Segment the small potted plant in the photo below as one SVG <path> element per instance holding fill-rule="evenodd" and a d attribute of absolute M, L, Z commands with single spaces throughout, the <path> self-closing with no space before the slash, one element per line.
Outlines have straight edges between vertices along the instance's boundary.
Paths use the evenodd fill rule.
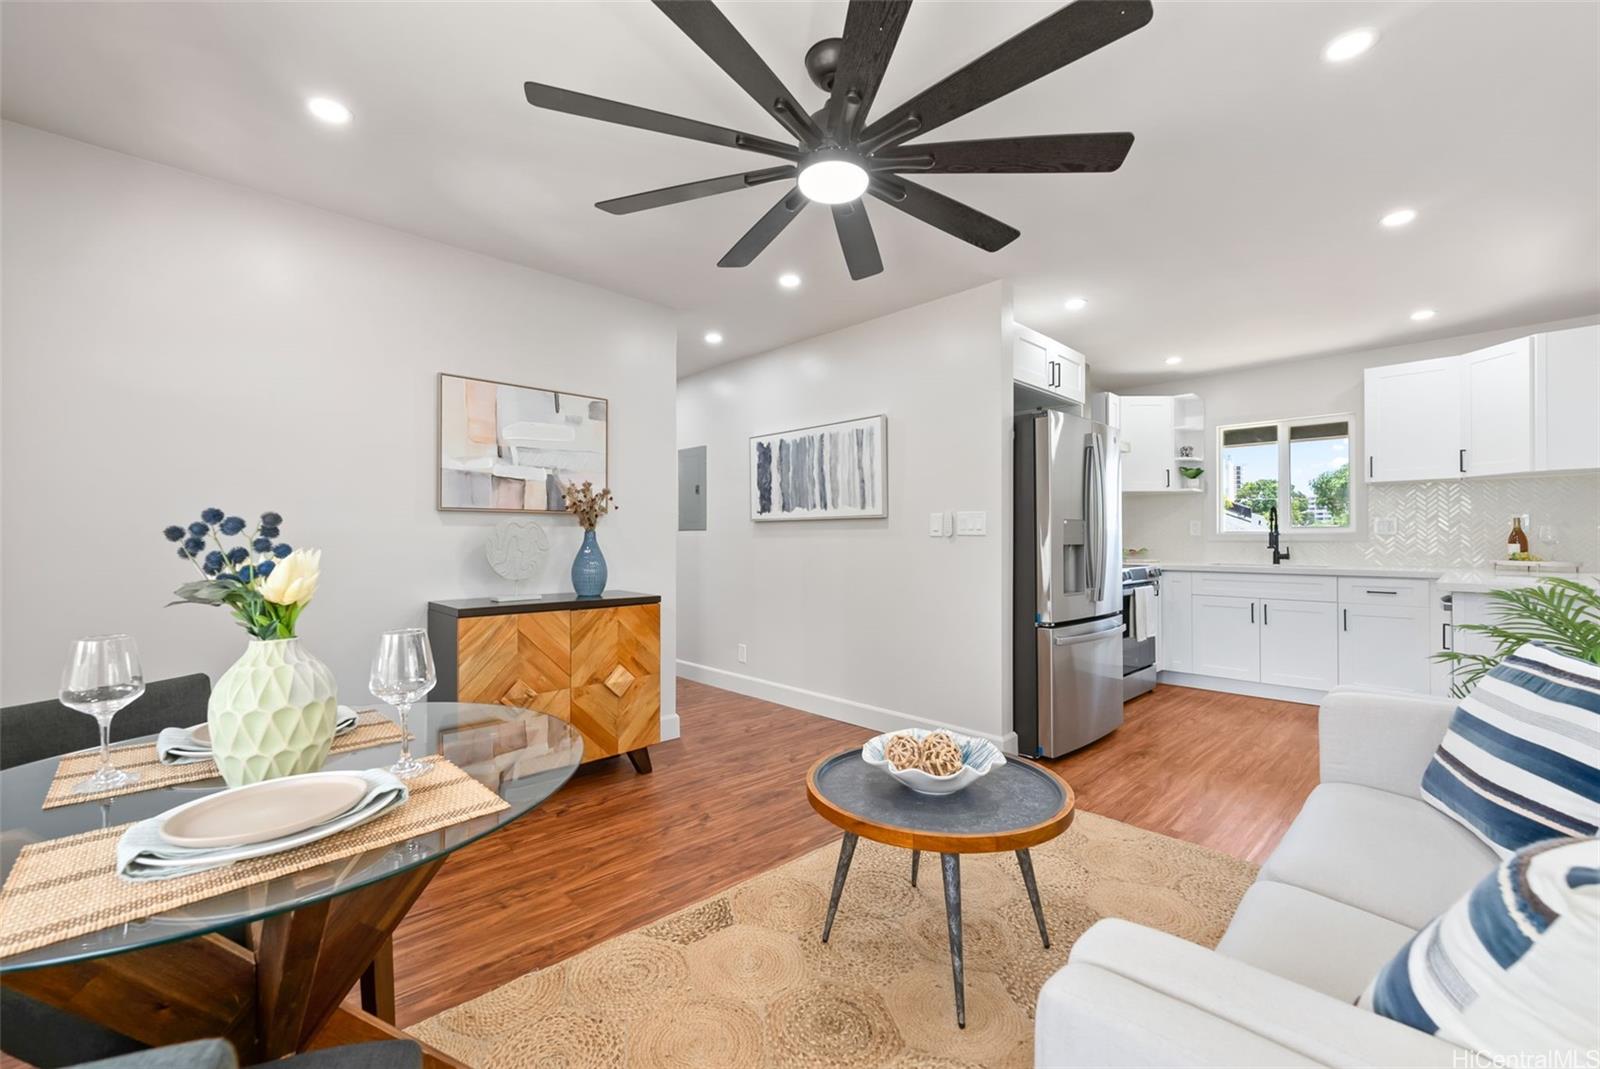
<path fill-rule="evenodd" d="M 294 549 L 279 539 L 281 515 L 267 511 L 248 534 L 246 520 L 208 507 L 194 523 L 166 527 L 164 537 L 178 545 L 176 552 L 198 570 L 201 578 L 178 587 L 173 604 L 225 605 L 251 638 L 243 655 L 218 679 L 209 699 L 207 717 L 214 761 L 230 787 L 316 770 L 326 761 L 333 737 L 337 708 L 336 681 L 327 666 L 302 647 L 295 629 L 301 613 L 316 592 L 320 571 L 320 550 Z"/>
<path fill-rule="evenodd" d="M 596 491 L 591 481 L 586 480 L 581 484 L 566 484 L 563 489 L 566 510 L 576 516 L 585 533 L 579 550 L 574 560 L 571 573 L 574 589 L 579 597 L 599 597 L 603 592 L 607 579 L 607 566 L 597 541 L 595 529 L 600 519 L 615 507 L 611 491 L 607 488 Z"/>

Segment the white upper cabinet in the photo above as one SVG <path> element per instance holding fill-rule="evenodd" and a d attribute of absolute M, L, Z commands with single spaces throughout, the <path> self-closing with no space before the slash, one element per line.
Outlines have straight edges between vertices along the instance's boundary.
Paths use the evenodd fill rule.
<path fill-rule="evenodd" d="M 1600 325 L 1596 325 L 1537 335 L 1533 339 L 1533 426 L 1534 470 L 1547 471 L 1600 468 L 1600 389 Z"/>
<path fill-rule="evenodd" d="M 1444 358 L 1371 368 L 1365 371 L 1365 441 L 1367 456 L 1366 472 L 1369 483 L 1458 478 L 1461 473 L 1462 367 L 1459 357 Z"/>
<path fill-rule="evenodd" d="M 1124 451 L 1122 469 L 1124 491 L 1161 491 L 1173 489 L 1179 481 L 1174 469 L 1177 461 L 1177 434 L 1175 424 L 1175 398 L 1171 396 L 1122 396 L 1121 401 L 1121 439 Z"/>
<path fill-rule="evenodd" d="M 1600 343 L 1600 325 L 1525 337 L 1462 355 L 1366 369 L 1364 378 L 1366 470 L 1368 482 L 1432 480 L 1600 468 Z"/>
<path fill-rule="evenodd" d="M 1063 344 L 1019 324 L 1014 324 L 1013 380 L 1035 390 L 1081 404 L 1086 400 L 1086 369 L 1083 355 Z"/>
<path fill-rule="evenodd" d="M 1499 475 L 1533 471 L 1533 373 L 1532 338 L 1524 338 L 1460 356 L 1462 388 L 1462 450 L 1457 467 L 1466 475 Z"/>

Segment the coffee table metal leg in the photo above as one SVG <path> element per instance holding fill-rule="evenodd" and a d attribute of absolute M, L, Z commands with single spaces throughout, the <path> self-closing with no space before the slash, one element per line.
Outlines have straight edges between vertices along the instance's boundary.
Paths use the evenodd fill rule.
<path fill-rule="evenodd" d="M 917 886 L 918 868 L 920 857 L 920 850 L 912 850 L 911 873 L 911 885 L 914 889 Z"/>
<path fill-rule="evenodd" d="M 956 1012 L 958 1027 L 965 1028 L 964 981 L 961 916 L 959 854 L 945 853 L 941 855 L 941 863 L 953 975 Z"/>
<path fill-rule="evenodd" d="M 1019 849 L 1016 854 L 1044 948 L 1051 947 L 1030 855 L 1028 849 Z"/>
<path fill-rule="evenodd" d="M 854 833 L 846 832 L 843 837 L 822 935 L 822 942 L 827 943 L 858 838 Z"/>

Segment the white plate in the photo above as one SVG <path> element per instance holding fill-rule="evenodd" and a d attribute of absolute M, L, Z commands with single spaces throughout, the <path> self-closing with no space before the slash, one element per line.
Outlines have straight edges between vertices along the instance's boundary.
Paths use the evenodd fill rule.
<path fill-rule="evenodd" d="M 277 779 L 219 792 L 170 810 L 159 831 L 162 838 L 172 845 L 189 848 L 212 848 L 255 844 L 295 833 L 332 819 L 349 810 L 365 796 L 369 786 L 363 778 L 349 773 L 328 772 L 307 774 Z"/>
<path fill-rule="evenodd" d="M 208 746 L 211 744 L 211 737 L 208 723 L 203 723 L 188 729 L 191 738 L 195 743 Z"/>

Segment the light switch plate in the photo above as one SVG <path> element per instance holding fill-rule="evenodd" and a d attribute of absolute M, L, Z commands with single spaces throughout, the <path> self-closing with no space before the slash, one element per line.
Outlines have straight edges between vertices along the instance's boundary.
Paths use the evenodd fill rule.
<path fill-rule="evenodd" d="M 1195 520 L 1191 520 L 1188 525 L 1189 535 L 1193 537 L 1197 537 L 1201 536 L 1201 521 Z"/>
<path fill-rule="evenodd" d="M 961 511 L 956 514 L 956 534 L 963 536 L 982 536 L 986 534 L 986 511 Z"/>
<path fill-rule="evenodd" d="M 935 538 L 947 537 L 951 534 L 950 515 L 945 512 L 934 512 L 930 514 L 928 535 Z"/>
<path fill-rule="evenodd" d="M 1373 530 L 1375 535 L 1384 536 L 1394 536 L 1397 532 L 1397 523 L 1395 517 L 1378 517 L 1373 519 Z"/>

